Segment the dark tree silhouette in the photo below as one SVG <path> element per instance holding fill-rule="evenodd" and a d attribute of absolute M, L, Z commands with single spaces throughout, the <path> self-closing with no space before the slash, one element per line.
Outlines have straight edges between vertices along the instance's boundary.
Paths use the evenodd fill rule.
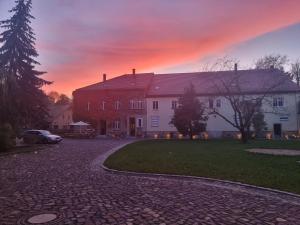
<path fill-rule="evenodd" d="M 186 88 L 184 94 L 179 98 L 178 103 L 178 107 L 174 109 L 174 115 L 170 123 L 174 125 L 181 134 L 185 135 L 189 135 L 191 140 L 195 134 L 196 135 L 206 130 L 206 122 L 208 118 L 205 114 L 205 108 L 203 104 L 198 100 L 196 93 L 192 84 L 191 83 L 190 87 Z"/>
<path fill-rule="evenodd" d="M 37 126 L 46 121 L 47 111 L 47 97 L 40 87 L 52 83 L 38 77 L 46 72 L 36 71 L 35 66 L 40 64 L 34 59 L 39 55 L 34 47 L 35 41 L 33 30 L 30 25 L 31 21 L 34 17 L 30 14 L 32 6 L 32 0 L 15 0 L 16 5 L 12 10 L 8 11 L 13 14 L 11 18 L 0 22 L 1 26 L 5 31 L 1 33 L 0 40 L 0 68 L 3 68 L 1 83 L 3 89 L 2 98 L 7 108 L 15 109 L 12 116 L 10 112 L 2 112 L 2 119 L 14 125 L 29 127 Z"/>
<path fill-rule="evenodd" d="M 255 61 L 255 68 L 258 69 L 269 69 L 272 67 L 274 67 L 274 69 L 278 69 L 279 70 L 284 71 L 284 67 L 286 66 L 289 61 L 288 57 L 286 55 L 276 54 L 270 54 L 258 59 L 258 60 Z"/>

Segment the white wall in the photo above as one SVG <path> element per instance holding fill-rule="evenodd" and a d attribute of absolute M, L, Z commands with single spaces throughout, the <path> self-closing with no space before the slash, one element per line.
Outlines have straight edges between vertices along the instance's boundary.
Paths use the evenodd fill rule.
<path fill-rule="evenodd" d="M 273 131 L 273 124 L 278 123 L 282 124 L 282 131 L 297 131 L 299 128 L 299 124 L 297 110 L 297 104 L 300 100 L 300 94 L 279 94 L 277 95 L 267 97 L 263 104 L 262 108 L 265 113 L 265 120 L 269 131 Z M 176 131 L 175 127 L 169 123 L 174 113 L 173 109 L 171 107 L 172 102 L 179 99 L 175 97 L 160 97 L 156 98 L 146 98 L 147 108 L 147 132 L 156 132 L 163 131 L 168 132 Z M 207 131 L 213 136 L 221 136 L 223 131 L 237 131 L 235 128 L 218 116 L 210 115 L 207 124 Z M 221 99 L 221 107 L 218 109 L 220 113 L 233 121 L 233 111 L 228 101 L 223 97 L 214 97 L 214 107 L 216 107 L 216 99 Z M 273 103 L 273 97 L 280 97 L 281 95 L 284 99 L 284 106 L 274 110 L 272 103 Z M 151 116 L 159 116 L 159 127 L 151 127 Z M 199 100 L 204 103 L 205 103 L 208 108 L 208 101 L 209 97 L 199 97 Z M 158 101 L 159 105 L 158 110 L 153 110 L 152 101 Z M 283 117 L 288 117 L 288 119 L 283 119 Z"/>

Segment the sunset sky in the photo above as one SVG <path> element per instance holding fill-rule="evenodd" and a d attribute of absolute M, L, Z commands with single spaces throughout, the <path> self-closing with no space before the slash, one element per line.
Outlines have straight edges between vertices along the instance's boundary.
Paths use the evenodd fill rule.
<path fill-rule="evenodd" d="M 49 72 L 43 77 L 55 83 L 45 89 L 48 91 L 55 90 L 69 95 L 77 88 L 100 81 L 103 73 L 107 73 L 109 78 L 131 72 L 131 68 L 136 68 L 137 72 L 153 72 L 158 73 L 199 71 L 202 63 L 226 55 L 239 59 L 242 65 L 247 66 L 252 64 L 254 59 L 270 53 L 279 53 L 288 55 L 293 60 L 300 57 L 300 0 L 294 0 L 195 0 L 33 0 L 33 9 L 32 14 L 37 18 L 32 22 L 37 38 L 36 46 L 40 55 L 39 60 L 42 65 L 40 69 Z M 14 0 L 0 0 L 0 20 L 10 18 L 8 11 L 14 4 Z"/>

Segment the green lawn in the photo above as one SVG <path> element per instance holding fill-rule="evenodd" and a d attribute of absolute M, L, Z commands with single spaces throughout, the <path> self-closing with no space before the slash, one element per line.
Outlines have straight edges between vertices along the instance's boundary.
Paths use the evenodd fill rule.
<path fill-rule="evenodd" d="M 233 140 L 219 140 L 201 141 L 179 140 L 148 140 L 130 144 L 109 157 L 105 162 L 105 167 L 127 171 L 131 171 L 151 173 L 158 173 L 188 175 L 215 178 L 234 181 L 266 187 L 273 188 L 300 194 L 300 164 L 296 162 L 300 160 L 300 156 L 275 156 L 250 153 L 243 150 L 250 148 L 273 148 L 300 149 L 300 141 L 254 141 L 245 145 Z"/>

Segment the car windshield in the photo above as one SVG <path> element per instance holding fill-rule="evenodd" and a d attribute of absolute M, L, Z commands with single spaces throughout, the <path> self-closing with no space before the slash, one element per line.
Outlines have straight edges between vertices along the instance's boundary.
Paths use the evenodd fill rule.
<path fill-rule="evenodd" d="M 39 131 L 44 135 L 51 135 L 51 133 L 49 131 L 45 130 L 43 130 Z"/>

